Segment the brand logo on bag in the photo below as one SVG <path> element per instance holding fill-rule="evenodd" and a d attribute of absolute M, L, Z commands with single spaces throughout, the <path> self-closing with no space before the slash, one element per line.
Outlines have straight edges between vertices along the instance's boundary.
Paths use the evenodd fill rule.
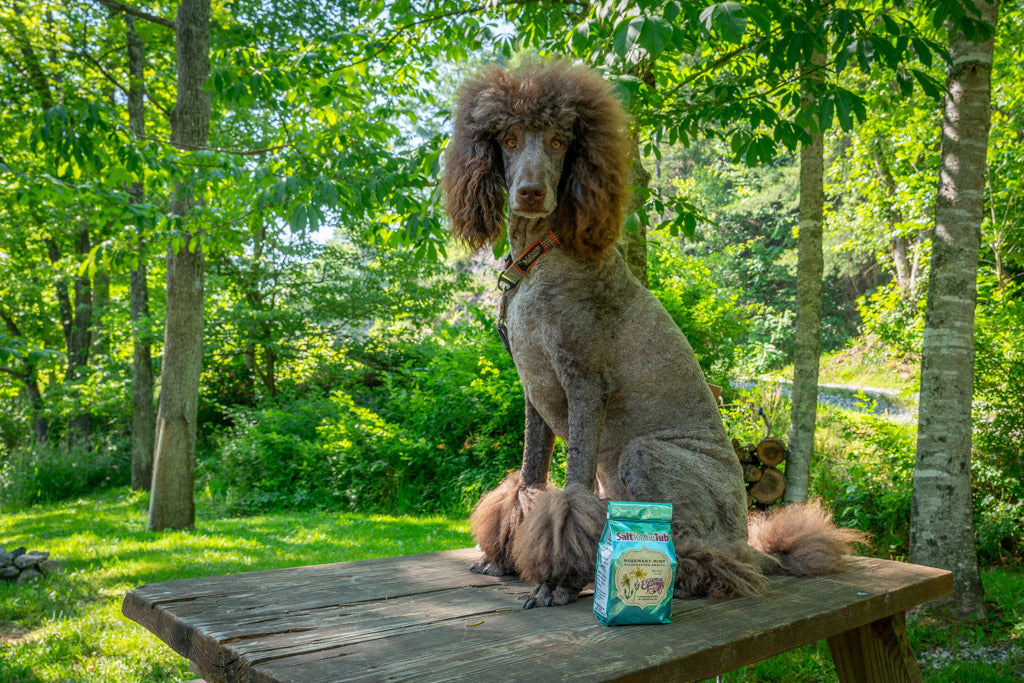
<path fill-rule="evenodd" d="M 626 532 L 616 532 L 616 541 L 639 541 L 660 542 L 664 543 L 671 540 L 669 534 L 657 533 L 650 533 L 646 534 L 642 533 Z"/>

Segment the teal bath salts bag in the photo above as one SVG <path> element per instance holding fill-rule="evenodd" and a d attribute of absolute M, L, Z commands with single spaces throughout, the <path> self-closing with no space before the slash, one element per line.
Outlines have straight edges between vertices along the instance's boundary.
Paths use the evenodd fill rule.
<path fill-rule="evenodd" d="M 670 527 L 672 505 L 665 503 L 622 502 L 610 501 L 607 508 L 607 519 L 598 549 L 593 610 L 598 620 L 608 626 L 632 624 L 670 623 L 676 562 Z"/>

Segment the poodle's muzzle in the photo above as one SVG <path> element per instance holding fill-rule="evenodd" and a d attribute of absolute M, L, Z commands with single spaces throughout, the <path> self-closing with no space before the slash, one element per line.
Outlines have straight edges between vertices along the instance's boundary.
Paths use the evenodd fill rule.
<path fill-rule="evenodd" d="M 557 190 L 568 143 L 561 137 L 548 133 L 536 131 L 512 131 L 500 137 L 498 141 L 503 153 L 509 207 L 512 213 L 527 218 L 542 218 L 551 214 L 557 206 Z"/>

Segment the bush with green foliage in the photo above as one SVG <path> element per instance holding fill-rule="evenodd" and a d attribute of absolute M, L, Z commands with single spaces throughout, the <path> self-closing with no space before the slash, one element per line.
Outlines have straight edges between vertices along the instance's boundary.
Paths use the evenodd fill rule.
<path fill-rule="evenodd" d="M 828 501 L 839 524 L 869 532 L 874 553 L 905 561 L 909 551 L 909 525 L 916 443 L 914 424 L 890 421 L 867 413 L 853 413 L 837 408 L 819 406 L 816 440 L 816 460 L 811 469 L 811 493 Z"/>
<path fill-rule="evenodd" d="M 246 512 L 315 506 L 384 511 L 428 511 L 467 512 L 482 492 L 494 486 L 521 458 L 524 402 L 513 363 L 484 317 L 465 323 L 439 327 L 436 333 L 417 338 L 409 334 L 377 336 L 347 356 L 347 369 L 330 374 L 344 381 L 327 396 L 315 390 L 254 409 L 237 411 L 231 426 L 216 436 L 217 446 L 201 462 L 201 483 L 233 510 Z"/>
<path fill-rule="evenodd" d="M 197 483 L 208 488 L 214 497 L 223 500 L 231 510 L 249 512 L 271 509 L 315 507 L 330 507 L 337 504 L 330 463 L 323 457 L 318 430 L 322 422 L 336 412 L 334 404 L 327 398 L 315 396 L 287 399 L 250 410 L 239 408 L 232 413 L 233 425 L 215 436 L 214 457 L 200 457 L 197 469 Z"/>
<path fill-rule="evenodd" d="M 0 503 L 14 507 L 25 507 L 40 503 L 63 501 L 96 490 L 128 484 L 130 477 L 130 442 L 113 434 L 93 446 L 30 442 L 13 450 L 0 464 Z"/>
<path fill-rule="evenodd" d="M 904 561 L 909 553 L 909 528 L 916 449 L 916 424 L 898 422 L 867 413 L 854 413 L 836 408 L 819 407 L 818 432 L 816 438 L 816 460 L 811 472 L 811 493 L 827 500 L 840 524 L 871 532 L 873 553 Z M 983 427 L 975 433 L 978 443 L 972 459 L 972 486 L 975 536 L 979 562 L 984 565 L 1021 561 L 1024 557 L 1024 483 L 1020 475 L 1020 462 L 998 458 L 984 448 Z"/>
<path fill-rule="evenodd" d="M 736 352 L 739 341 L 748 330 L 750 315 L 748 307 L 739 303 L 737 294 L 729 292 L 716 283 L 706 262 L 691 256 L 674 253 L 653 243 L 649 253 L 649 268 L 648 273 L 650 288 L 688 339 L 708 380 L 716 384 L 727 385 L 736 364 Z"/>
<path fill-rule="evenodd" d="M 900 357 L 905 358 L 920 355 L 923 336 L 926 297 L 922 296 L 912 303 L 906 300 L 894 279 L 858 300 L 858 310 L 863 322 L 864 332 L 895 352 Z"/>
<path fill-rule="evenodd" d="M 978 307 L 976 326 L 976 344 L 974 457 L 972 473 L 977 491 L 980 522 L 976 529 L 981 547 L 986 548 L 993 559 L 1024 558 L 1024 427 L 1024 402 L 1020 399 L 1024 380 L 1024 346 L 1019 342 L 1024 336 L 1024 285 L 1001 285 L 987 280 L 980 282 L 984 304 Z"/>

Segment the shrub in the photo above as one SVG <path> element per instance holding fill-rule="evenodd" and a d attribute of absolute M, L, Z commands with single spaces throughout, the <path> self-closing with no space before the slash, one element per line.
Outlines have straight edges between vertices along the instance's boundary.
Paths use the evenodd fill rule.
<path fill-rule="evenodd" d="M 704 372 L 713 383 L 726 385 L 736 363 L 736 347 L 748 328 L 749 310 L 739 303 L 736 294 L 729 294 L 714 282 L 709 267 L 703 262 L 693 257 L 674 254 L 655 248 L 651 254 L 649 274 L 650 288 L 688 339 Z"/>
<path fill-rule="evenodd" d="M 233 424 L 214 438 L 218 442 L 213 457 L 203 457 L 197 469 L 197 484 L 207 486 L 215 497 L 223 499 L 231 510 L 245 512 L 273 509 L 324 506 L 334 503 L 331 466 L 323 456 L 319 442 L 318 427 L 324 419 L 337 409 L 330 400 L 315 397 L 295 398 L 261 408 L 237 411 L 232 414 Z"/>
<path fill-rule="evenodd" d="M 863 321 L 865 333 L 887 347 L 893 350 L 901 357 L 919 356 L 923 337 L 926 297 L 921 296 L 914 302 L 907 301 L 895 281 L 890 281 L 870 294 L 860 298 L 858 302 L 858 310 Z"/>
<path fill-rule="evenodd" d="M 811 473 L 811 491 L 829 502 L 840 524 L 865 530 L 872 534 L 872 546 L 876 552 L 897 559 L 905 559 L 909 553 L 909 530 L 916 451 L 916 425 L 896 422 L 868 414 L 858 414 L 820 406 L 816 450 L 818 454 Z M 972 493 L 975 539 L 980 564 L 1020 561 L 1024 552 L 1024 481 L 1021 476 L 1020 462 L 1001 459 L 986 451 L 983 438 L 972 455 Z"/>
<path fill-rule="evenodd" d="M 314 506 L 395 512 L 467 512 L 482 493 L 497 484 L 507 471 L 519 465 L 522 449 L 523 395 L 511 360 L 495 334 L 478 319 L 466 324 L 446 326 L 425 338 L 401 336 L 373 338 L 348 356 L 346 369 L 331 373 L 341 383 L 328 397 L 279 399 L 277 403 L 234 413 L 232 426 L 218 434 L 212 453 L 201 462 L 201 483 L 233 510 L 242 512 Z"/>
<path fill-rule="evenodd" d="M 980 554 L 986 561 L 1024 560 L 1024 446 L 1024 403 L 1021 399 L 1021 388 L 1024 384 L 1024 348 L 1020 341 L 1024 336 L 1024 308 L 1022 287 L 1018 285 L 1000 287 L 995 283 L 983 280 L 979 285 L 982 292 L 976 327 L 976 354 L 973 476 L 976 498 L 975 529 L 978 537 Z"/>
<path fill-rule="evenodd" d="M 816 460 L 811 469 L 811 493 L 828 501 L 839 524 L 868 531 L 872 537 L 870 543 L 875 552 L 896 559 L 905 559 L 909 551 L 909 525 L 916 444 L 915 425 L 888 421 L 869 414 L 850 413 L 841 409 L 819 407 L 818 432 L 816 436 Z"/>
<path fill-rule="evenodd" d="M 388 445 L 379 452 L 388 454 L 387 467 L 377 466 L 384 477 L 378 499 L 400 511 L 468 511 L 482 492 L 496 485 L 509 469 L 517 467 L 521 461 L 524 402 L 514 365 L 485 318 L 479 318 L 468 324 L 448 326 L 418 343 L 405 345 L 402 363 L 384 374 L 368 405 L 375 409 L 380 430 L 392 429 Z M 355 454 L 339 456 L 343 462 L 351 463 Z M 334 436 L 346 434 L 344 426 Z"/>
<path fill-rule="evenodd" d="M 39 503 L 63 501 L 98 489 L 129 484 L 130 477 L 130 444 L 127 440 L 111 437 L 91 448 L 83 445 L 69 446 L 63 444 L 33 443 L 14 449 L 0 465 L 0 503 L 14 507 L 24 507 Z"/>

